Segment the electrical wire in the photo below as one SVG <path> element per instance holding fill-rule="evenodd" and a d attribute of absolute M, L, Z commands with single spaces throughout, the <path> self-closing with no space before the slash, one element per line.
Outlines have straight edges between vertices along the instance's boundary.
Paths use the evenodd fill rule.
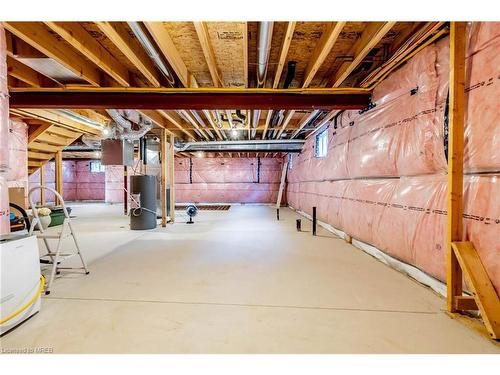
<path fill-rule="evenodd" d="M 43 291 L 45 284 L 45 279 L 43 275 L 40 276 L 40 281 L 39 288 L 34 296 L 25 304 L 19 309 L 13 313 L 4 318 L 0 320 L 0 324 L 2 324 L 9 321 L 17 316 L 33 304 Z"/>

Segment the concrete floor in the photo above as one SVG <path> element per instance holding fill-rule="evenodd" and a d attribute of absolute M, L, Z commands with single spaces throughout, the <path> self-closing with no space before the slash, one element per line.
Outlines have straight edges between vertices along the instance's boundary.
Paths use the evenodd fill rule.
<path fill-rule="evenodd" d="M 178 216 L 176 224 L 150 231 L 130 231 L 121 206 L 91 205 L 73 205 L 74 222 L 90 265 L 91 275 L 65 275 L 56 281 L 50 296 L 44 298 L 41 312 L 0 339 L 2 348 L 49 347 L 56 353 L 500 353 L 500 348 L 474 331 L 444 314 L 445 301 L 429 290 L 320 228 L 318 237 L 295 231 L 296 212 L 283 208 L 280 222 L 275 221 L 275 210 L 268 206 L 234 206 L 227 212 L 200 211 L 193 225 L 184 225 L 185 218 Z"/>

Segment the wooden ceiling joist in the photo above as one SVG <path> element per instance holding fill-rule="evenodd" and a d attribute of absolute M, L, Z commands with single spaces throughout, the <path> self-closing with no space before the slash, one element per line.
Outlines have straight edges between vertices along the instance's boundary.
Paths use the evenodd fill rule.
<path fill-rule="evenodd" d="M 175 72 L 182 83 L 184 87 L 191 87 L 190 80 L 190 74 L 186 66 L 162 22 L 144 22 L 144 24 L 158 46 L 163 54 L 163 55 Z"/>
<path fill-rule="evenodd" d="M 57 38 L 48 31 L 43 24 L 35 22 L 4 22 L 5 28 L 18 37 L 47 56 L 59 62 L 78 76 L 95 86 L 99 86 L 100 82 L 100 74 L 99 69 L 72 49 L 67 47 L 58 41 Z"/>
<path fill-rule="evenodd" d="M 292 40 L 295 28 L 296 22 L 292 21 L 293 22 L 288 22 L 286 31 L 281 48 L 280 55 L 274 78 L 273 85 L 274 90 L 278 87 L 280 80 L 285 64 L 288 53 L 289 48 Z"/>
<path fill-rule="evenodd" d="M 31 68 L 12 57 L 7 55 L 8 74 L 29 85 L 33 87 L 45 87 L 54 86 L 55 82 L 49 79 Z"/>
<path fill-rule="evenodd" d="M 95 22 L 99 28 L 129 60 L 144 76 L 153 87 L 161 87 L 159 73 L 151 60 L 145 51 L 141 48 L 136 48 L 131 35 L 128 32 L 125 26 L 119 22 Z"/>
<path fill-rule="evenodd" d="M 95 39 L 78 23 L 74 22 L 44 22 L 49 27 L 77 50 L 84 54 L 90 60 L 112 77 L 121 85 L 126 87 L 130 87 L 129 74 L 128 69 L 118 61 Z"/>
<path fill-rule="evenodd" d="M 323 63 L 333 47 L 346 23 L 347 22 L 332 22 L 327 25 L 326 29 L 322 35 L 315 48 L 307 66 L 302 84 L 302 87 L 308 87 L 318 70 Z"/>
<path fill-rule="evenodd" d="M 361 37 L 350 50 L 350 55 L 351 53 L 354 59 L 350 62 L 344 62 L 334 76 L 332 87 L 339 87 L 346 79 L 358 66 L 372 49 L 377 45 L 392 27 L 394 26 L 395 22 L 370 22 L 362 33 Z"/>
<path fill-rule="evenodd" d="M 208 32 L 207 26 L 205 22 L 194 22 L 194 24 L 203 52 L 206 61 L 211 75 L 214 87 L 223 87 L 222 80 L 220 73 L 218 69 L 214 50 L 213 49 Z"/>

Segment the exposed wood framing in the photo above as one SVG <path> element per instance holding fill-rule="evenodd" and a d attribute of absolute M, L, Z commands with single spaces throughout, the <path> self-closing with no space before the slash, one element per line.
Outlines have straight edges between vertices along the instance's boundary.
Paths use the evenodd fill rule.
<path fill-rule="evenodd" d="M 221 76 L 220 72 L 217 67 L 216 57 L 209 37 L 207 26 L 205 22 L 194 22 L 195 29 L 202 48 L 205 59 L 209 68 L 210 74 L 211 75 L 214 87 L 222 87 L 223 85 Z"/>
<path fill-rule="evenodd" d="M 353 60 L 350 62 L 344 62 L 336 73 L 333 80 L 333 87 L 339 87 L 345 80 L 357 67 L 371 50 L 372 48 L 376 46 L 393 26 L 394 26 L 395 22 L 370 22 L 363 32 L 360 38 L 351 49 L 349 53 L 353 55 Z"/>
<path fill-rule="evenodd" d="M 144 24 L 163 54 L 166 59 L 174 70 L 184 87 L 188 87 L 192 86 L 190 83 L 190 74 L 187 68 L 167 31 L 161 22 L 144 22 Z"/>
<path fill-rule="evenodd" d="M 168 180 L 168 184 L 170 187 L 170 223 L 173 224 L 175 220 L 175 181 L 174 177 L 175 159 L 174 141 L 175 139 L 173 135 L 171 135 L 169 141 L 168 150 L 169 158 L 168 163 L 169 161 Z"/>
<path fill-rule="evenodd" d="M 147 54 L 143 49 L 138 48 L 134 48 L 131 35 L 127 31 L 126 27 L 121 22 L 95 22 L 99 28 L 129 60 L 144 76 L 153 87 L 161 87 L 159 73 Z"/>
<path fill-rule="evenodd" d="M 301 87 L 308 87 L 313 78 L 320 67 L 321 66 L 333 47 L 346 23 L 347 22 L 333 22 L 328 24 L 326 29 L 314 50 L 314 51 L 306 69 L 304 80 Z"/>
<path fill-rule="evenodd" d="M 452 250 L 456 257 L 463 274 L 475 300 L 475 303 L 479 309 L 484 323 L 490 335 L 494 339 L 500 339 L 500 300 L 492 284 L 477 252 L 472 242 L 452 242 Z M 460 306 L 464 309 L 470 309 L 474 307 L 469 303 L 465 303 L 470 300 L 462 298 L 454 298 L 454 302 L 456 306 Z"/>
<path fill-rule="evenodd" d="M 297 22 L 293 21 L 288 23 L 286 31 L 281 48 L 280 56 L 276 70 L 272 88 L 277 89 L 280 81 L 281 75 L 283 71 L 290 44 L 292 40 L 295 28 L 296 23 Z"/>
<path fill-rule="evenodd" d="M 315 110 L 310 113 L 306 114 L 300 121 L 298 127 L 292 134 L 291 138 L 295 138 L 306 124 L 315 116 L 316 116 L 319 111 L 317 110 Z"/>
<path fill-rule="evenodd" d="M 162 129 L 160 139 L 160 165 L 161 169 L 160 180 L 160 196 L 162 217 L 161 220 L 161 226 L 166 228 L 167 220 L 167 198 L 166 194 L 167 184 L 167 171 L 168 167 L 167 160 L 168 145 L 167 144 L 168 140 L 167 139 L 168 135 L 166 129 Z"/>
<path fill-rule="evenodd" d="M 55 82 L 51 80 L 10 56 L 7 56 L 8 74 L 29 85 L 35 87 L 43 87 L 54 86 Z"/>
<path fill-rule="evenodd" d="M 130 87 L 129 73 L 126 67 L 118 61 L 95 39 L 79 24 L 75 22 L 44 22 L 49 27 L 77 50 L 84 54 L 90 60 L 112 77 L 121 85 L 126 87 Z"/>
<path fill-rule="evenodd" d="M 452 247 L 453 242 L 462 240 L 463 190 L 463 161 L 464 137 L 465 71 L 466 24 L 452 22 L 450 33 L 450 69 L 449 94 L 448 176 L 448 198 L 447 251 L 448 256 L 447 283 L 447 299 L 448 311 L 455 312 L 455 298 L 462 295 L 462 273 L 457 259 Z"/>
<path fill-rule="evenodd" d="M 100 82 L 100 74 L 99 69 L 72 49 L 68 48 L 60 43 L 41 23 L 31 22 L 4 22 L 5 28 L 24 41 L 44 54 L 54 59 L 72 71 L 73 73 L 95 86 L 99 86 Z"/>

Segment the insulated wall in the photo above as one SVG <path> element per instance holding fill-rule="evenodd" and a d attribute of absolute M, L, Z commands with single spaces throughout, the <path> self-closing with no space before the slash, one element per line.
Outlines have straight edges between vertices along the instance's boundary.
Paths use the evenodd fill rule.
<path fill-rule="evenodd" d="M 212 203 L 222 202 L 227 203 L 276 203 L 279 188 L 282 160 L 278 158 L 238 158 L 175 158 L 175 183 L 176 187 L 175 198 L 177 202 Z"/>
<path fill-rule="evenodd" d="M 9 142 L 9 104 L 7 79 L 6 40 L 3 26 L 0 25 L 0 235 L 6 234 L 10 232 L 9 215 L 9 202 L 7 178 L 6 174 L 7 174 L 9 162 L 9 150 L 8 146 Z"/>
<path fill-rule="evenodd" d="M 90 172 L 90 160 L 63 160 L 63 197 L 65 201 L 93 201 L 105 199 L 105 172 Z M 45 185 L 55 189 L 55 163 L 52 161 L 44 165 L 43 169 L 45 177 Z M 40 184 L 40 175 L 41 169 L 39 169 L 30 176 L 29 179 L 30 188 Z M 46 190 L 45 195 L 46 202 L 53 203 L 55 199 L 54 195 Z M 40 202 L 40 193 L 39 190 L 34 193 L 34 202 Z"/>
<path fill-rule="evenodd" d="M 449 40 L 443 39 L 421 51 L 398 70 L 394 72 L 373 91 L 374 108 L 363 111 L 345 111 L 328 129 L 329 143 L 327 157 L 314 158 L 314 137 L 307 141 L 300 156 L 292 158 L 292 167 L 288 174 L 288 201 L 291 206 L 310 214 L 314 205 L 318 210 L 318 218 L 362 241 L 369 243 L 397 258 L 418 267 L 425 272 L 444 281 L 446 264 L 445 249 L 447 204 L 446 199 L 447 186 L 446 135 L 445 111 L 448 90 Z M 496 289 L 500 292 L 500 206 L 498 200 L 500 192 L 500 132 L 499 109 L 500 82 L 498 75 L 500 44 L 500 23 L 475 23 L 471 25 L 467 62 L 467 108 L 465 136 L 464 221 L 464 238 L 473 242 Z"/>

